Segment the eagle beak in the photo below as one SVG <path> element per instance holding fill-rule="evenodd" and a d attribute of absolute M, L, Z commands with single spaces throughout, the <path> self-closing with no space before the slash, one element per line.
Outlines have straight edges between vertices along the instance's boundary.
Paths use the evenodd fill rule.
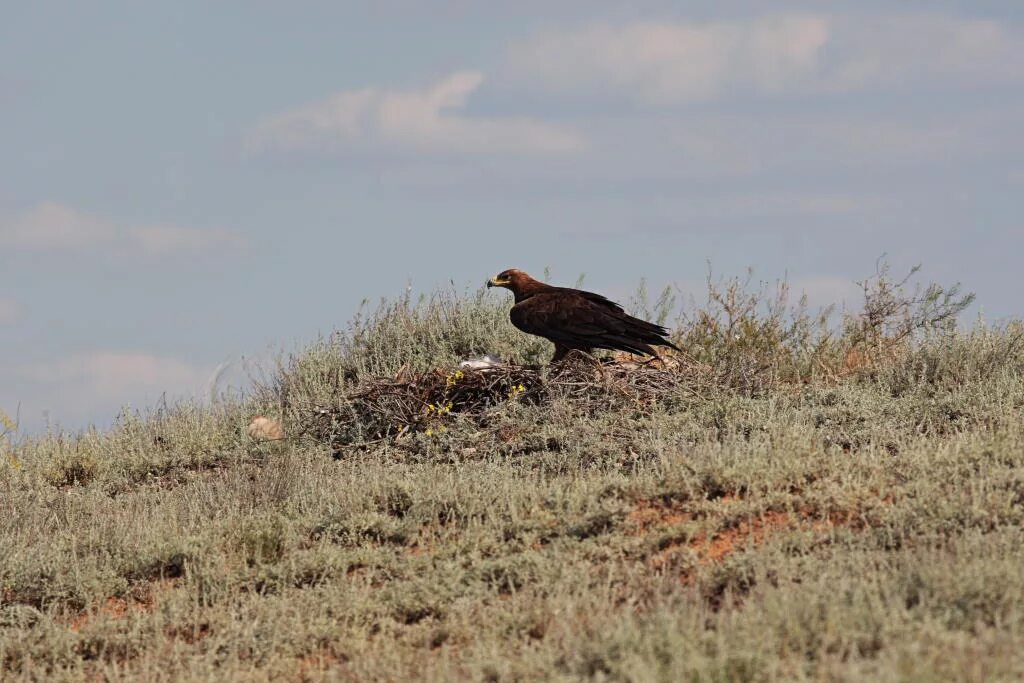
<path fill-rule="evenodd" d="M 489 288 L 496 286 L 493 278 L 486 280 L 486 287 Z"/>
<path fill-rule="evenodd" d="M 502 280 L 497 277 L 492 277 L 487 282 L 487 287 L 501 287 L 507 285 L 509 281 L 507 280 Z"/>

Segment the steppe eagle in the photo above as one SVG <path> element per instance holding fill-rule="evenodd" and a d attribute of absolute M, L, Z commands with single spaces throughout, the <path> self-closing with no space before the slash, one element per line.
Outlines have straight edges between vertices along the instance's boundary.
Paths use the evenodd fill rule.
<path fill-rule="evenodd" d="M 653 346 L 664 346 L 680 350 L 666 338 L 668 330 L 661 326 L 631 316 L 625 313 L 621 306 L 596 293 L 570 288 L 552 286 L 538 281 L 522 271 L 510 268 L 488 280 L 487 287 L 505 287 L 513 293 L 515 302 L 510 311 L 510 318 L 513 325 L 524 332 L 545 338 L 554 343 L 555 351 L 552 361 L 561 361 L 572 349 L 589 353 L 594 349 L 609 349 L 656 356 Z"/>

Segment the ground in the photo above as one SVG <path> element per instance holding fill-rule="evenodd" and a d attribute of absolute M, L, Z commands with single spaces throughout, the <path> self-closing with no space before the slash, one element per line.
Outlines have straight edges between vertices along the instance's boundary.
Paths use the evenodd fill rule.
<path fill-rule="evenodd" d="M 110 431 L 7 440 L 0 456 L 0 679 L 7 680 L 435 680 L 531 681 L 1018 680 L 1024 676 L 1024 357 L 1019 326 L 986 327 L 849 350 L 782 363 L 764 343 L 765 327 L 749 345 L 702 357 L 696 337 L 687 338 L 685 366 L 671 366 L 675 383 L 609 385 L 590 369 L 593 387 L 559 393 L 546 369 L 537 376 L 549 393 L 509 390 L 481 412 L 381 404 L 371 420 L 349 395 L 383 377 L 394 384 L 439 369 L 441 392 L 455 391 L 458 357 L 490 350 L 527 365 L 550 351 L 504 328 L 500 309 L 471 300 L 405 305 L 410 325 L 394 325 L 394 309 L 282 362 L 279 381 L 265 393 L 209 407 L 177 406 L 122 418 Z M 331 400 L 359 417 L 337 422 L 333 439 L 309 430 L 304 417 Z M 280 440 L 255 439 L 246 428 L 253 416 L 276 410 L 288 436 Z M 387 433 L 386 408 L 406 422 Z M 391 358 L 375 342 L 390 333 Z"/>

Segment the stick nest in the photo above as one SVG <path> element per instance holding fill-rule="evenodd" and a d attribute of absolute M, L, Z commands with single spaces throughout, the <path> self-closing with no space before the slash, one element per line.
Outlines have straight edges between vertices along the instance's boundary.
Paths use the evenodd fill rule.
<path fill-rule="evenodd" d="M 623 408 L 645 409 L 683 394 L 696 395 L 709 378 L 709 371 L 695 362 L 677 358 L 639 362 L 625 354 L 602 362 L 583 355 L 552 366 L 503 365 L 482 369 L 434 370 L 416 373 L 404 369 L 394 376 L 364 381 L 357 390 L 338 395 L 330 404 L 310 406 L 302 412 L 306 417 L 300 428 L 302 434 L 323 443 L 329 443 L 336 452 L 346 447 L 365 446 L 402 438 L 413 433 L 442 431 L 454 420 L 468 420 L 482 428 L 513 404 L 543 406 L 559 400 L 568 401 L 577 409 L 588 414 Z"/>

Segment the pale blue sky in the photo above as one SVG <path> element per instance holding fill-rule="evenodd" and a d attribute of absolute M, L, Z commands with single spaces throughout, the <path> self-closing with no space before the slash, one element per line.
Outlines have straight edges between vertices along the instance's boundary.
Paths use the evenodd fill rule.
<path fill-rule="evenodd" d="M 765 280 L 787 275 L 817 303 L 848 296 L 884 252 L 898 268 L 923 262 L 927 279 L 964 282 L 989 319 L 1021 315 L 1019 258 L 1024 249 L 1024 4 L 992 1 L 901 2 L 616 2 L 512 3 L 424 2 L 339 3 L 335 2 L 18 3 L 0 1 L 0 410 L 19 412 L 30 431 L 49 421 L 71 428 L 108 423 L 120 404 L 151 405 L 165 389 L 172 396 L 200 395 L 220 362 L 292 347 L 344 324 L 361 301 L 454 282 L 467 287 L 506 267 L 552 271 L 556 280 L 570 284 L 584 271 L 591 288 L 624 298 L 641 279 L 698 290 L 708 261 L 723 275 L 751 267 Z"/>

